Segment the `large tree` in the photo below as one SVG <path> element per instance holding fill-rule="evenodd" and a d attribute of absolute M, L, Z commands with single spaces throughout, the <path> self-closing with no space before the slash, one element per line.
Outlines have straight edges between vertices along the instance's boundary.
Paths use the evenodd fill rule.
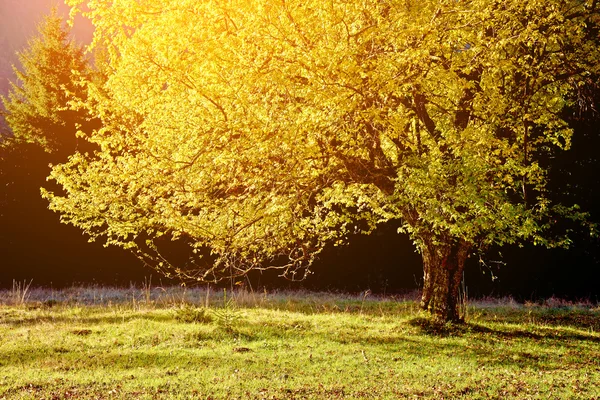
<path fill-rule="evenodd" d="M 368 2 L 340 0 L 201 0 L 91 2 L 85 12 L 96 27 L 94 43 L 108 50 L 109 73 L 103 85 L 89 83 L 89 110 L 102 119 L 102 128 L 86 134 L 102 149 L 92 156 L 74 154 L 67 163 L 54 168 L 51 177 L 63 186 L 64 193 L 45 193 L 53 209 L 62 213 L 63 221 L 79 226 L 91 235 L 132 250 L 161 271 L 203 281 L 244 273 L 253 268 L 280 267 L 288 277 L 299 278 L 327 243 L 343 243 L 350 232 L 367 232 L 387 220 L 400 219 L 423 257 L 424 277 L 422 305 L 441 320 L 459 320 L 458 291 L 465 260 L 475 249 L 529 239 L 541 245 L 563 245 L 567 239 L 548 240 L 545 235 L 559 212 L 575 219 L 583 216 L 573 208 L 551 203 L 547 195 L 547 172 L 537 160 L 555 151 L 569 149 L 572 131 L 560 115 L 571 97 L 599 67 L 600 52 L 595 44 L 600 7 L 596 1 L 446 0 L 433 1 L 381 0 Z M 173 263 L 169 256 L 169 240 L 190 247 L 190 260 Z M 82 0 L 67 0 L 74 7 Z"/>

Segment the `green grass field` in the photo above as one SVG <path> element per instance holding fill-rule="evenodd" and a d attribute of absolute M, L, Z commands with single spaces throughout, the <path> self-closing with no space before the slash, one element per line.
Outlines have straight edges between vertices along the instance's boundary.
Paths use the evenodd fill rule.
<path fill-rule="evenodd" d="M 0 292 L 0 399 L 233 399 L 344 399 L 348 398 L 399 399 L 410 398 L 447 399 L 600 399 L 600 306 L 592 304 L 568 304 L 552 299 L 545 304 L 519 304 L 509 300 L 470 302 L 466 325 L 435 325 L 417 309 L 416 296 L 378 298 L 374 296 L 315 293 L 253 293 L 241 290 L 225 297 L 223 292 L 177 288 L 74 288 L 58 291 L 42 289 L 29 290 L 25 285 L 16 285 L 12 290 Z"/>

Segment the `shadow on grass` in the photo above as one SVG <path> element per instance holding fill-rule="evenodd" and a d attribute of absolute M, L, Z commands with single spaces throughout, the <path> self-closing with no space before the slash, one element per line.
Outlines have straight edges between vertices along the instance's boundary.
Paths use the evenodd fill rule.
<path fill-rule="evenodd" d="M 407 325 L 417 328 L 421 334 L 438 337 L 445 337 L 463 335 L 466 331 L 466 324 L 462 323 L 444 323 L 425 317 L 416 317 L 407 321 Z"/>
<path fill-rule="evenodd" d="M 2 358 L 0 362 L 0 367 L 11 365 L 25 367 L 42 363 L 46 365 L 51 363 L 55 370 L 64 372 L 86 369 L 110 367 L 112 371 L 158 366 L 162 368 L 173 368 L 183 365 L 209 365 L 219 358 L 211 353 L 199 354 L 195 352 L 179 352 L 175 355 L 168 349 L 157 350 L 153 349 L 144 349 L 133 351 L 124 350 L 120 352 L 116 349 L 108 353 L 98 352 L 92 359 L 83 351 L 79 349 L 66 349 L 59 347 L 54 348 L 38 349 L 31 348 L 27 351 L 13 350 L 5 350 L 1 352 Z M 232 356 L 235 351 L 232 347 Z"/>
<path fill-rule="evenodd" d="M 551 308 L 547 307 L 530 307 L 514 309 L 504 309 L 500 307 L 498 308 L 478 309 L 474 308 L 473 311 L 479 314 L 482 320 L 492 320 L 496 322 L 501 322 L 517 324 L 521 324 L 526 321 L 538 325 L 543 325 L 569 327 L 580 329 L 592 329 L 595 331 L 600 331 L 600 309 L 595 309 L 560 307 Z"/>
<path fill-rule="evenodd" d="M 418 329 L 419 333 L 429 336 L 438 337 L 462 336 L 473 333 L 492 335 L 500 338 L 509 339 L 529 339 L 540 340 L 545 338 L 546 336 L 538 333 L 519 329 L 502 330 L 494 329 L 481 325 L 473 323 L 443 323 L 424 317 L 416 317 L 407 321 L 407 324 Z"/>
<path fill-rule="evenodd" d="M 544 313 L 538 317 L 534 316 L 535 320 L 539 323 L 552 326 L 567 326 L 582 329 L 592 329 L 595 331 L 600 331 L 600 314 L 586 311 L 579 311 L 560 310 L 556 311 L 552 311 Z"/>
<path fill-rule="evenodd" d="M 536 328 L 537 332 L 511 327 L 505 330 L 493 329 L 486 326 L 474 323 L 460 323 L 456 324 L 450 323 L 440 323 L 424 317 L 417 317 L 409 320 L 408 325 L 418 328 L 420 333 L 425 335 L 438 337 L 461 336 L 472 333 L 491 335 L 498 338 L 507 339 L 526 339 L 541 340 L 546 339 L 566 341 L 573 340 L 600 343 L 600 337 L 590 335 L 586 335 L 579 332 L 569 331 L 560 331 L 542 326 Z M 564 324 L 554 323 L 554 328 L 569 326 L 569 324 Z"/>
<path fill-rule="evenodd" d="M 142 320 L 158 322 L 173 322 L 176 317 L 163 314 L 133 314 L 120 316 L 118 315 L 105 316 L 67 316 L 61 315 L 57 316 L 51 315 L 33 315 L 29 316 L 9 315 L 0 315 L 0 323 L 9 325 L 14 327 L 23 326 L 30 326 L 47 323 L 74 323 L 87 325 L 106 324 L 117 324 L 129 322 L 135 320 Z"/>

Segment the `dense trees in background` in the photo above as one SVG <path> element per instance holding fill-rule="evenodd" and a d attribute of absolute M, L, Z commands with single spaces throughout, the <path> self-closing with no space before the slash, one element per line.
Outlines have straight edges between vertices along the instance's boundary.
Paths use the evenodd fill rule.
<path fill-rule="evenodd" d="M 549 248 L 570 244 L 557 222 L 559 216 L 581 222 L 586 217 L 572 202 L 556 202 L 549 190 L 549 161 L 557 151 L 569 149 L 573 133 L 562 113 L 598 71 L 600 55 L 596 40 L 599 6 L 595 1 L 522 2 L 481 0 L 436 2 L 384 1 L 374 3 L 290 1 L 147 1 L 142 4 L 134 0 L 110 4 L 90 4 L 88 14 L 96 28 L 94 44 L 108 49 L 107 81 L 88 83 L 87 109 L 101 120 L 101 128 L 84 132 L 100 150 L 92 155 L 77 151 L 68 162 L 53 168 L 51 177 L 65 190 L 44 193 L 64 220 L 99 238 L 133 251 L 165 274 L 206 281 L 244 274 L 255 268 L 281 268 L 290 279 L 305 276 L 314 259 L 328 244 L 343 243 L 355 232 L 369 233 L 388 221 L 399 221 L 422 255 L 424 274 L 423 307 L 442 320 L 458 320 L 458 291 L 466 259 L 477 250 L 529 240 Z M 188 262 L 169 262 L 170 241 L 188 247 Z"/>
<path fill-rule="evenodd" d="M 0 172 L 4 190 L 0 210 L 2 222 L 1 229 L 3 253 L 5 260 L 11 248 L 15 247 L 15 238 L 21 238 L 20 231 L 26 231 L 31 227 L 28 222 L 41 226 L 48 220 L 43 218 L 33 220 L 27 215 L 39 215 L 35 210 L 42 211 L 39 190 L 49 172 L 49 164 L 67 161 L 68 156 L 77 150 L 76 124 L 85 120 L 86 116 L 68 109 L 71 93 L 83 99 L 84 91 L 76 82 L 81 79 L 77 75 L 88 76 L 88 66 L 82 50 L 68 39 L 68 31 L 62 28 L 63 21 L 53 13 L 39 26 L 39 35 L 32 40 L 28 49 L 24 50 L 19 56 L 23 69 L 17 72 L 18 84 L 12 84 L 8 98 L 2 97 L 3 105 L 6 111 L 4 117 L 12 132 L 3 134 L 0 158 L 1 165 Z"/>
<path fill-rule="evenodd" d="M 89 142 L 77 139 L 76 133 L 78 129 L 89 130 L 99 126 L 97 121 L 84 112 L 75 110 L 75 103 L 86 99 L 86 89 L 83 83 L 91 80 L 91 72 L 81 47 L 74 44 L 69 38 L 69 32 L 63 28 L 63 20 L 54 12 L 39 26 L 39 35 L 31 40 L 28 48 L 19 54 L 22 70 L 15 70 L 19 84 L 12 84 L 8 98 L 3 98 L 4 107 L 6 111 L 5 118 L 12 131 L 11 142 L 35 144 L 52 155 L 48 160 L 56 162 L 64 161 L 78 149 L 79 144 L 90 147 Z"/>
<path fill-rule="evenodd" d="M 78 151 L 84 152 L 94 150 L 89 142 L 76 136 L 77 129 L 88 130 L 98 126 L 98 120 L 93 119 L 84 111 L 74 109 L 76 102 L 85 100 L 87 89 L 79 82 L 94 80 L 88 61 L 81 48 L 72 41 L 62 19 L 54 12 L 39 25 L 38 35 L 31 39 L 27 48 L 19 53 L 22 68 L 15 71 L 18 80 L 12 84 L 8 97 L 2 97 L 5 112 L 4 116 L 10 130 L 4 129 L 0 143 L 0 248 L 2 270 L 0 275 L 6 279 L 9 270 L 12 278 L 23 278 L 20 273 L 31 264 L 39 263 L 36 276 L 41 281 L 60 281 L 59 273 L 63 271 L 71 274 L 71 280 L 82 275 L 67 264 L 79 263 L 78 269 L 91 268 L 97 261 L 93 259 L 99 252 L 98 246 L 85 246 L 87 239 L 75 230 L 60 225 L 57 216 L 47 209 L 47 203 L 41 198 L 40 188 L 47 185 L 46 178 L 50 171 L 50 165 L 66 161 L 68 156 Z M 111 261 L 111 257 L 103 257 L 104 262 Z"/>
<path fill-rule="evenodd" d="M 569 249 L 554 249 L 548 250 L 531 246 L 503 250 L 503 261 L 508 264 L 502 268 L 500 276 L 502 281 L 497 283 L 498 288 L 503 287 L 504 294 L 510 291 L 524 297 L 549 296 L 556 295 L 574 298 L 588 298 L 600 300 L 597 283 L 600 279 L 600 240 L 596 237 L 590 237 L 589 232 L 567 220 L 562 220 L 556 225 L 555 230 L 568 231 L 573 244 Z M 544 161 L 549 170 L 550 191 L 553 201 L 579 204 L 583 210 L 590 211 L 590 220 L 600 222 L 600 173 L 600 158 L 598 152 L 600 145 L 600 77 L 594 76 L 582 90 L 580 101 L 574 103 L 562 113 L 574 131 L 571 147 L 569 151 L 556 154 Z"/>

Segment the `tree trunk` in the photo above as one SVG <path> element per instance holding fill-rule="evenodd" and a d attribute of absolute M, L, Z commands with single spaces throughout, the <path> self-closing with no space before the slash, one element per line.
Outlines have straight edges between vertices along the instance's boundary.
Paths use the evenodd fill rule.
<path fill-rule="evenodd" d="M 463 241 L 434 242 L 430 240 L 424 240 L 421 250 L 423 260 L 424 278 L 424 284 L 421 305 L 423 309 L 429 311 L 439 322 L 458 322 L 463 320 L 460 311 L 459 290 L 466 259 L 471 246 Z"/>

